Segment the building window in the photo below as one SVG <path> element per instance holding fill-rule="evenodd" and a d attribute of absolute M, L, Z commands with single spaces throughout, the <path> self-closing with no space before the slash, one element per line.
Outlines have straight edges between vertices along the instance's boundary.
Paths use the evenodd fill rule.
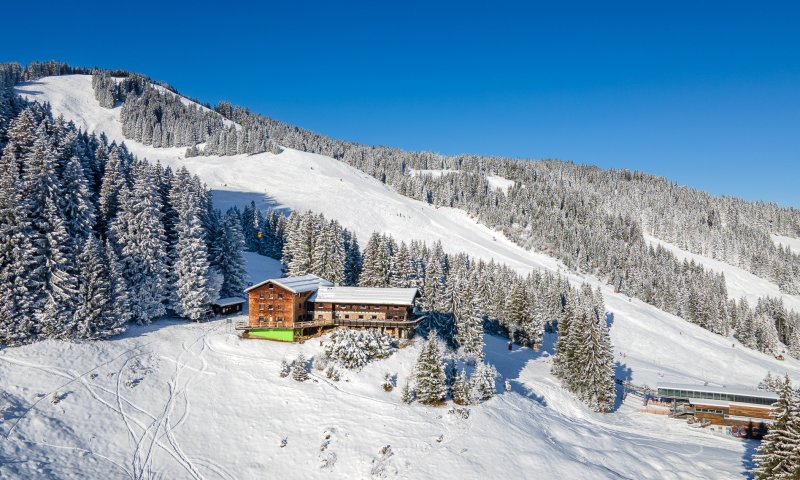
<path fill-rule="evenodd" d="M 339 308 L 345 308 L 348 306 L 345 304 L 341 304 L 340 303 Z"/>
<path fill-rule="evenodd" d="M 283 299 L 283 295 L 282 293 L 278 293 L 278 299 Z"/>
<path fill-rule="evenodd" d="M 358 318 L 360 319 L 364 319 L 364 315 L 359 315 Z"/>
<path fill-rule="evenodd" d="M 396 316 L 393 316 L 393 320 L 397 321 L 398 320 L 398 316 L 394 315 Z"/>
<path fill-rule="evenodd" d="M 263 311 L 264 309 L 264 304 L 259 304 L 259 311 Z"/>
<path fill-rule="evenodd" d="M 367 306 L 363 304 L 361 305 L 360 306 L 361 309 L 366 309 L 367 307 Z"/>
<path fill-rule="evenodd" d="M 273 284 L 268 284 L 268 288 L 270 289 L 273 289 Z"/>
<path fill-rule="evenodd" d="M 373 306 L 373 310 L 378 310 L 381 308 L 378 306 Z"/>
<path fill-rule="evenodd" d="M 350 315 L 349 314 L 345 314 L 344 317 L 346 319 L 350 319 Z"/>
<path fill-rule="evenodd" d="M 316 317 L 320 320 L 324 319 L 323 318 L 323 315 L 320 314 Z"/>
<path fill-rule="evenodd" d="M 279 311 L 283 311 L 283 307 L 282 305 L 278 305 L 277 310 Z"/>
<path fill-rule="evenodd" d="M 401 308 L 398 306 L 394 306 L 393 308 L 394 310 L 398 310 Z"/>
<path fill-rule="evenodd" d="M 262 292 L 260 293 L 259 294 L 259 299 L 264 299 L 265 297 L 264 293 Z"/>
<path fill-rule="evenodd" d="M 377 316 L 375 315 L 371 315 L 371 319 L 373 320 L 377 320 Z"/>
<path fill-rule="evenodd" d="M 273 293 L 269 293 L 269 294 L 268 298 L 271 299 L 273 299 Z"/>
<path fill-rule="evenodd" d="M 262 324 L 264 323 L 265 319 L 265 317 L 261 316 L 258 319 L 259 323 Z"/>
<path fill-rule="evenodd" d="M 268 310 L 271 311 L 273 311 L 273 305 L 271 304 L 268 305 Z"/>
<path fill-rule="evenodd" d="M 283 322 L 283 318 L 282 316 L 278 316 L 277 319 L 278 322 Z"/>

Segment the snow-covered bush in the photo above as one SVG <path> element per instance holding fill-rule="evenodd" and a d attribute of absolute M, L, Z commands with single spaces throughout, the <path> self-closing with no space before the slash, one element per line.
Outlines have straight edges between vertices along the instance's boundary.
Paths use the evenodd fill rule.
<path fill-rule="evenodd" d="M 472 393 L 472 397 L 479 401 L 484 401 L 493 397 L 496 392 L 496 387 L 495 382 L 498 375 L 494 366 L 490 364 L 479 363 L 472 375 L 470 380 Z"/>
<path fill-rule="evenodd" d="M 324 355 L 314 355 L 312 362 L 312 366 L 315 370 L 320 371 L 324 371 L 328 367 L 329 363 L 329 358 Z"/>
<path fill-rule="evenodd" d="M 291 372 L 291 367 L 285 359 L 281 361 L 280 373 L 280 377 L 284 378 L 289 376 Z"/>
<path fill-rule="evenodd" d="M 383 380 L 382 385 L 381 385 L 384 391 L 389 392 L 393 391 L 394 385 L 392 380 L 392 376 L 388 373 L 386 373 Z"/>
<path fill-rule="evenodd" d="M 307 367 L 307 361 L 304 355 L 301 353 L 292 363 L 292 373 L 293 379 L 297 381 L 302 382 L 308 379 L 309 375 Z"/>
<path fill-rule="evenodd" d="M 380 332 L 369 330 L 338 329 L 331 334 L 330 341 L 325 344 L 325 353 L 330 359 L 335 361 L 342 366 L 349 369 L 361 368 L 372 360 L 385 358 L 391 355 L 394 348 L 391 338 Z"/>

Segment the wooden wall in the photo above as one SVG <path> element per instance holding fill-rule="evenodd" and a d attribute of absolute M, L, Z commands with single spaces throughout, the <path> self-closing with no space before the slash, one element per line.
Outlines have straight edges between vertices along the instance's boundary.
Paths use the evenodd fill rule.
<path fill-rule="evenodd" d="M 277 327 L 290 328 L 294 326 L 295 322 L 305 319 L 306 311 L 306 301 L 312 292 L 296 294 L 276 284 L 269 282 L 248 292 L 249 296 L 249 311 L 248 326 L 253 328 L 264 327 Z"/>
<path fill-rule="evenodd" d="M 407 306 L 386 304 L 378 305 L 327 303 L 314 303 L 314 319 L 320 318 L 327 320 L 334 318 L 346 318 L 348 315 L 350 320 L 355 320 L 362 316 L 364 320 L 376 319 L 377 320 L 390 320 L 404 321 L 409 320 L 411 312 L 411 308 Z"/>

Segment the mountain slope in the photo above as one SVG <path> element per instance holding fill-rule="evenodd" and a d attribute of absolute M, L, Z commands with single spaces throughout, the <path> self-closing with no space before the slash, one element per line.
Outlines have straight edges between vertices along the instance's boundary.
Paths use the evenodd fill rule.
<path fill-rule="evenodd" d="M 741 474 L 747 461 L 748 443 L 691 429 L 681 422 L 639 413 L 639 401 L 633 396 L 616 414 L 595 414 L 574 399 L 549 374 L 549 356 L 524 347 L 508 353 L 504 339 L 487 336 L 486 356 L 512 384 L 512 389 L 479 406 L 471 407 L 468 420 L 443 408 L 402 404 L 398 388 L 388 394 L 380 387 L 384 373 L 396 375 L 398 387 L 405 381 L 419 352 L 418 344 L 399 350 L 387 360 L 371 364 L 358 372 L 345 371 L 340 382 L 329 381 L 320 371 L 312 370 L 312 380 L 301 384 L 278 375 L 281 359 L 292 359 L 302 352 L 308 357 L 321 353 L 320 338 L 301 344 L 241 340 L 223 318 L 202 324 L 164 320 L 145 327 L 135 327 L 111 341 L 78 343 L 51 340 L 0 351 L 0 376 L 4 383 L 3 420 L 0 424 L 0 457 L 16 461 L 0 463 L 2 478 L 257 478 L 269 472 L 269 478 L 529 478 L 533 475 L 560 478 L 728 478 Z M 278 274 L 276 262 L 254 255 L 247 255 L 252 280 Z M 390 444 L 392 455 L 380 455 L 383 446 Z M 683 368 L 692 367 L 686 359 L 678 361 Z"/>
<path fill-rule="evenodd" d="M 529 477 L 531 469 L 561 477 L 728 477 L 741 473 L 747 444 L 692 431 L 679 422 L 639 414 L 634 398 L 615 415 L 591 414 L 554 383 L 545 357 L 524 349 L 508 354 L 501 339 L 487 338 L 489 359 L 514 383 L 515 393 L 503 395 L 474 411 L 468 422 L 460 422 L 440 409 L 407 408 L 377 389 L 384 372 L 398 372 L 400 380 L 408 373 L 415 354 L 415 347 L 351 376 L 351 381 L 333 385 L 318 377 L 318 383 L 300 385 L 276 378 L 279 361 L 300 351 L 319 352 L 318 341 L 295 345 L 239 341 L 220 320 L 202 326 L 165 322 L 153 327 L 136 328 L 119 340 L 89 344 L 48 342 L 1 352 L 0 375 L 14 386 L 9 430 L 5 454 L 20 455 L 29 447 L 31 458 L 57 458 L 64 466 L 46 468 L 82 468 L 94 459 L 98 465 L 121 464 L 114 471 L 122 477 L 144 475 L 148 467 L 180 477 L 222 477 L 229 468 L 239 477 L 255 473 L 268 461 L 278 474 L 291 475 L 295 463 L 310 464 L 314 476 L 328 475 L 318 468 L 322 431 L 333 427 L 338 463 L 332 476 L 342 476 L 348 471 L 368 473 L 380 447 L 389 443 L 398 454 L 383 461 L 396 476 L 415 478 L 434 471 L 445 479 L 472 475 Z M 800 361 L 780 362 L 638 301 L 615 293 L 596 279 L 566 272 L 559 262 L 543 254 L 527 251 L 454 209 L 436 208 L 404 197 L 373 178 L 332 158 L 288 149 L 279 155 L 269 154 L 185 158 L 183 148 L 153 148 L 123 139 L 118 109 L 102 109 L 95 99 L 89 75 L 48 77 L 18 86 L 17 92 L 33 100 L 50 102 L 54 115 L 62 115 L 83 128 L 127 144 L 132 153 L 176 167 L 184 165 L 211 186 L 219 209 L 248 202 L 324 213 L 358 234 L 363 242 L 373 230 L 389 233 L 399 240 L 441 241 L 445 249 L 503 262 L 522 273 L 537 269 L 561 271 L 573 282 L 586 281 L 603 289 L 621 376 L 652 385 L 659 381 L 698 382 L 752 387 L 769 371 L 800 375 Z M 259 257 L 250 255 L 251 270 L 261 268 L 256 279 L 275 274 Z M 62 412 L 50 404 L 51 392 L 67 389 Z M 115 441 L 101 446 L 91 443 L 108 429 Z M 277 446 L 283 434 L 291 437 L 285 451 Z M 691 461 L 694 454 L 706 452 L 701 464 Z M 88 459 L 70 459 L 76 448 Z M 123 382 L 142 377 L 138 384 L 128 388 Z M 106 362 L 111 362 L 98 373 L 91 369 Z M 101 420 L 96 427 L 87 423 L 89 417 Z"/>
<path fill-rule="evenodd" d="M 403 196 L 371 177 L 343 163 L 324 156 L 288 149 L 278 155 L 267 153 L 250 155 L 195 157 L 185 158 L 184 148 L 154 148 L 124 139 L 119 121 L 119 108 L 105 110 L 95 100 L 89 75 L 71 75 L 45 78 L 21 85 L 15 91 L 29 99 L 49 102 L 56 116 L 61 115 L 87 130 L 106 134 L 111 141 L 124 142 L 134 154 L 175 167 L 185 166 L 193 173 L 198 174 L 214 191 L 215 203 L 220 209 L 254 200 L 261 206 L 271 205 L 299 210 L 310 209 L 336 219 L 345 227 L 355 232 L 363 242 L 373 230 L 389 233 L 399 240 L 441 241 L 446 251 L 453 252 L 463 251 L 477 257 L 504 263 L 522 273 L 537 269 L 560 271 L 576 282 L 587 281 L 603 289 L 607 307 L 613 316 L 612 339 L 617 350 L 627 354 L 626 361 L 635 381 L 653 384 L 662 379 L 707 381 L 720 384 L 737 384 L 751 388 L 769 371 L 800 371 L 800 361 L 780 362 L 766 355 L 739 347 L 732 348 L 737 342 L 716 335 L 637 300 L 615 294 L 610 287 L 593 279 L 567 273 L 557 260 L 542 254 L 525 250 L 484 226 L 478 224 L 462 211 L 449 208 L 437 208 Z M 689 371 L 671 367 L 668 360 L 674 356 L 696 358 L 695 368 Z"/>

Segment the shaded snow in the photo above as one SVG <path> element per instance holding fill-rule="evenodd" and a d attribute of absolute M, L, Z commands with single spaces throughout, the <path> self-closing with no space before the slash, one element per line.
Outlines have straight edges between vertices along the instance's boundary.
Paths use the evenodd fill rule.
<path fill-rule="evenodd" d="M 191 465 L 213 479 L 212 471 L 230 471 L 243 478 L 269 463 L 276 477 L 290 475 L 299 464 L 307 476 L 319 476 L 319 446 L 323 429 L 332 427 L 337 461 L 330 476 L 345 476 L 348 469 L 363 477 L 381 445 L 391 444 L 397 455 L 388 461 L 390 471 L 403 478 L 447 478 L 496 477 L 527 478 L 534 472 L 564 478 L 631 477 L 683 477 L 728 478 L 742 473 L 742 456 L 746 444 L 693 431 L 680 422 L 639 414 L 635 406 L 623 406 L 620 413 L 603 416 L 592 415 L 557 387 L 547 372 L 546 360 L 527 353 L 505 357 L 501 340 L 488 338 L 491 360 L 519 381 L 519 394 L 504 395 L 477 409 L 467 423 L 456 422 L 442 410 L 403 406 L 377 388 L 385 372 L 407 372 L 415 353 L 411 348 L 334 386 L 322 381 L 300 385 L 277 379 L 279 361 L 300 351 L 314 354 L 318 339 L 300 346 L 240 340 L 220 322 L 199 325 L 168 322 L 155 327 L 136 328 L 123 339 L 93 344 L 44 343 L 1 352 L 9 358 L 42 358 L 45 365 L 38 371 L 58 370 L 51 365 L 69 365 L 74 372 L 82 372 L 131 349 L 143 344 L 162 364 L 150 378 L 154 385 L 135 392 L 151 392 L 152 404 L 146 395 L 121 390 L 133 405 L 121 400 L 125 414 L 114 413 L 115 390 L 105 393 L 80 381 L 74 399 L 77 418 L 46 432 L 87 447 L 85 436 L 102 433 L 102 428 L 84 424 L 90 404 L 109 417 L 107 428 L 117 428 L 118 439 L 101 450 L 121 464 L 129 456 L 144 428 L 161 418 L 150 430 L 162 432 L 153 449 L 160 465 L 174 464 L 171 471 L 187 476 Z M 508 265 L 521 273 L 537 270 L 561 271 L 573 282 L 586 281 L 603 289 L 619 366 L 618 375 L 651 385 L 661 381 L 708 383 L 752 388 L 769 371 L 800 377 L 800 363 L 792 359 L 780 362 L 641 302 L 618 294 L 598 280 L 566 272 L 558 260 L 522 248 L 456 209 L 434 207 L 405 197 L 366 174 L 330 158 L 289 149 L 278 155 L 270 154 L 184 158 L 184 148 L 157 149 L 126 141 L 132 153 L 176 167 L 184 165 L 214 189 L 214 203 L 221 208 L 248 203 L 320 212 L 356 232 L 363 244 L 372 231 L 389 233 L 399 240 L 441 241 L 446 251 L 466 253 Z M 89 76 L 48 77 L 18 88 L 19 94 L 51 102 L 55 116 L 61 114 L 83 128 L 104 133 L 112 140 L 122 141 L 118 109 L 105 110 L 95 102 Z M 70 378 L 56 373 L 36 376 L 8 364 L 0 374 L 25 406 L 39 393 L 48 392 Z M 253 283 L 276 275 L 277 261 L 261 266 L 260 257 L 247 255 Z M 191 422 L 182 414 L 162 421 L 170 381 L 179 396 L 172 402 L 180 413 L 191 406 Z M 179 445 L 190 462 L 180 460 L 165 431 L 171 423 L 180 423 Z M 72 459 L 59 469 L 92 461 L 111 469 L 107 461 L 86 453 L 86 459 Z M 128 435 L 123 420 L 128 411 L 143 424 Z M 37 446 L 29 458 L 66 453 Z M 31 424 L 25 438 L 38 438 L 42 430 Z M 762 295 L 741 279 L 743 293 Z M 276 447 L 283 435 L 290 435 L 286 450 Z M 90 388 L 112 406 L 108 408 L 92 396 Z M 434 440 L 444 432 L 442 444 Z M 118 361 L 107 368 L 121 368 Z"/>

